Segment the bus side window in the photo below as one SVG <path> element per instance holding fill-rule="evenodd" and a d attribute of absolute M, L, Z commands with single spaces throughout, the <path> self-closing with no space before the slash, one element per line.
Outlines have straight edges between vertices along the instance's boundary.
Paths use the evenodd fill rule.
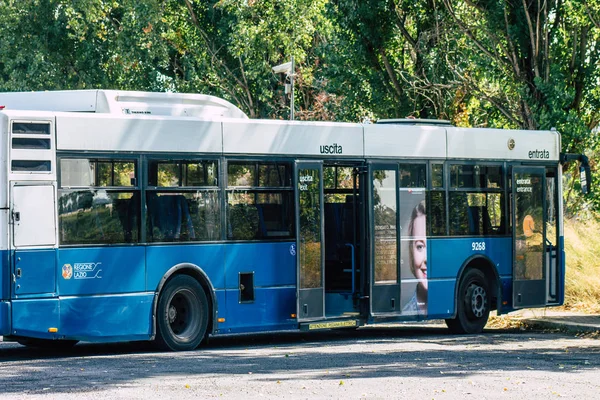
<path fill-rule="evenodd" d="M 139 189 L 133 186 L 137 169 L 135 160 L 89 159 L 59 158 L 60 170 L 58 195 L 59 239 L 61 245 L 139 243 Z"/>
<path fill-rule="evenodd" d="M 502 235 L 506 234 L 505 193 L 503 176 L 504 172 L 501 165 L 494 165 L 450 164 L 449 210 L 450 235 L 463 236 L 475 236 Z"/>
<path fill-rule="evenodd" d="M 152 242 L 171 242 L 220 240 L 221 236 L 221 211 L 217 178 L 218 174 L 218 164 L 216 160 L 148 160 L 148 183 L 146 189 L 146 204 L 147 214 L 146 223 L 147 241 Z"/>
<path fill-rule="evenodd" d="M 118 199 L 115 203 L 114 207 L 117 212 L 123 228 L 125 242 L 128 243 L 137 242 L 137 233 L 139 229 L 139 192 L 134 192 L 133 196 L 128 199 Z"/>
<path fill-rule="evenodd" d="M 183 195 L 177 194 L 158 194 L 150 192 L 147 195 L 148 216 L 149 224 L 149 233 L 151 241 L 178 241 L 182 238 L 186 238 L 193 241 L 196 237 L 191 217 L 187 200 Z"/>
<path fill-rule="evenodd" d="M 292 163 L 286 162 L 233 161 L 228 163 L 227 212 L 227 238 L 233 240 L 257 240 L 286 239 L 295 237 L 293 212 L 294 206 L 293 190 L 291 180 Z"/>
<path fill-rule="evenodd" d="M 430 189 L 428 194 L 427 215 L 428 235 L 435 236 L 446 236 L 446 187 L 444 175 L 444 164 L 436 162 L 432 162 L 431 165 L 431 170 Z"/>

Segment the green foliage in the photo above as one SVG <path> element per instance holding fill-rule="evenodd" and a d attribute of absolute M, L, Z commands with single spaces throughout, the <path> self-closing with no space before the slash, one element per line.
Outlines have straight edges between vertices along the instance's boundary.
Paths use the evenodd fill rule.
<path fill-rule="evenodd" d="M 284 77 L 273 74 L 271 67 L 296 57 L 296 111 L 298 118 L 353 121 L 410 116 L 449 119 L 459 126 L 538 129 L 557 128 L 562 134 L 563 151 L 596 155 L 599 145 L 598 134 L 590 134 L 600 123 L 600 0 L 554 0 L 535 2 L 497 0 L 475 1 L 453 0 L 199 0 L 36 0 L 24 1 L 0 0 L 0 91 L 105 88 L 206 93 L 226 98 L 254 118 L 288 118 L 289 100 L 283 90 Z M 575 207 L 583 200 L 573 195 L 567 207 Z M 586 202 L 598 208 L 600 194 Z"/>
<path fill-rule="evenodd" d="M 155 89 L 148 79 L 157 66 L 146 62 L 139 51 L 136 17 L 144 15 L 142 6 L 132 1 L 115 2 L 96 0 L 83 0 L 74 2 L 61 0 L 37 0 L 22 2 L 9 2 L 2 7 L 0 13 L 0 30 L 5 39 L 0 44 L 0 90 L 26 90 L 81 89 L 98 87 L 128 89 Z"/>

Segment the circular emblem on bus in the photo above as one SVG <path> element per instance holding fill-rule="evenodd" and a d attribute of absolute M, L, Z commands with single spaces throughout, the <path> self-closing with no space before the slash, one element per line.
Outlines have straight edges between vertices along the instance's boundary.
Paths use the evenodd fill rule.
<path fill-rule="evenodd" d="M 510 138 L 507 143 L 508 147 L 509 150 L 513 150 L 515 147 L 515 140 L 512 138 Z"/>
<path fill-rule="evenodd" d="M 67 280 L 71 278 L 73 274 L 73 270 L 71 265 L 69 264 L 64 264 L 62 268 L 62 277 Z"/>

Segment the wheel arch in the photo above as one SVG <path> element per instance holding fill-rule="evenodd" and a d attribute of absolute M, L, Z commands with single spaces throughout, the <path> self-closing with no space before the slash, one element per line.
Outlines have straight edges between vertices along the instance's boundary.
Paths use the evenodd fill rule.
<path fill-rule="evenodd" d="M 203 269 L 196 265 L 189 263 L 180 263 L 169 269 L 163 276 L 159 282 L 154 294 L 152 317 L 152 331 L 151 340 L 154 340 L 156 336 L 157 322 L 156 314 L 158 305 L 158 301 L 164 287 L 169 280 L 178 275 L 187 275 L 197 280 L 204 290 L 207 295 L 207 298 L 209 302 L 209 319 L 207 333 L 214 333 L 218 312 L 218 305 L 214 288 L 208 276 Z"/>
<path fill-rule="evenodd" d="M 488 257 L 482 254 L 478 254 L 470 257 L 465 260 L 462 265 L 457 276 L 454 293 L 454 307 L 452 315 L 452 318 L 455 318 L 457 313 L 457 307 L 460 284 L 466 272 L 471 269 L 477 269 L 481 271 L 490 284 L 489 284 L 491 299 L 490 306 L 490 310 L 497 310 L 502 300 L 501 298 L 502 294 L 500 278 L 496 267 L 492 260 Z"/>

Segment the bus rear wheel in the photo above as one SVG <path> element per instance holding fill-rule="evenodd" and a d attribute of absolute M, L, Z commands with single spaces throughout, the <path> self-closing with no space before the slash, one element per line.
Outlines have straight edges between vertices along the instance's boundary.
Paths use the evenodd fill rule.
<path fill-rule="evenodd" d="M 480 270 L 474 269 L 470 269 L 464 275 L 460 283 L 457 299 L 457 304 L 456 317 L 452 319 L 445 319 L 446 323 L 451 332 L 461 334 L 472 334 L 482 332 L 488 320 L 490 309 L 489 287 L 485 276 Z"/>
<path fill-rule="evenodd" d="M 195 349 L 205 337 L 207 331 L 209 310 L 207 298 L 204 290 L 197 280 L 187 275 L 178 275 L 168 281 L 159 298 L 157 310 L 157 329 L 156 342 L 159 347 L 165 350 L 180 351 L 187 351 Z"/>

